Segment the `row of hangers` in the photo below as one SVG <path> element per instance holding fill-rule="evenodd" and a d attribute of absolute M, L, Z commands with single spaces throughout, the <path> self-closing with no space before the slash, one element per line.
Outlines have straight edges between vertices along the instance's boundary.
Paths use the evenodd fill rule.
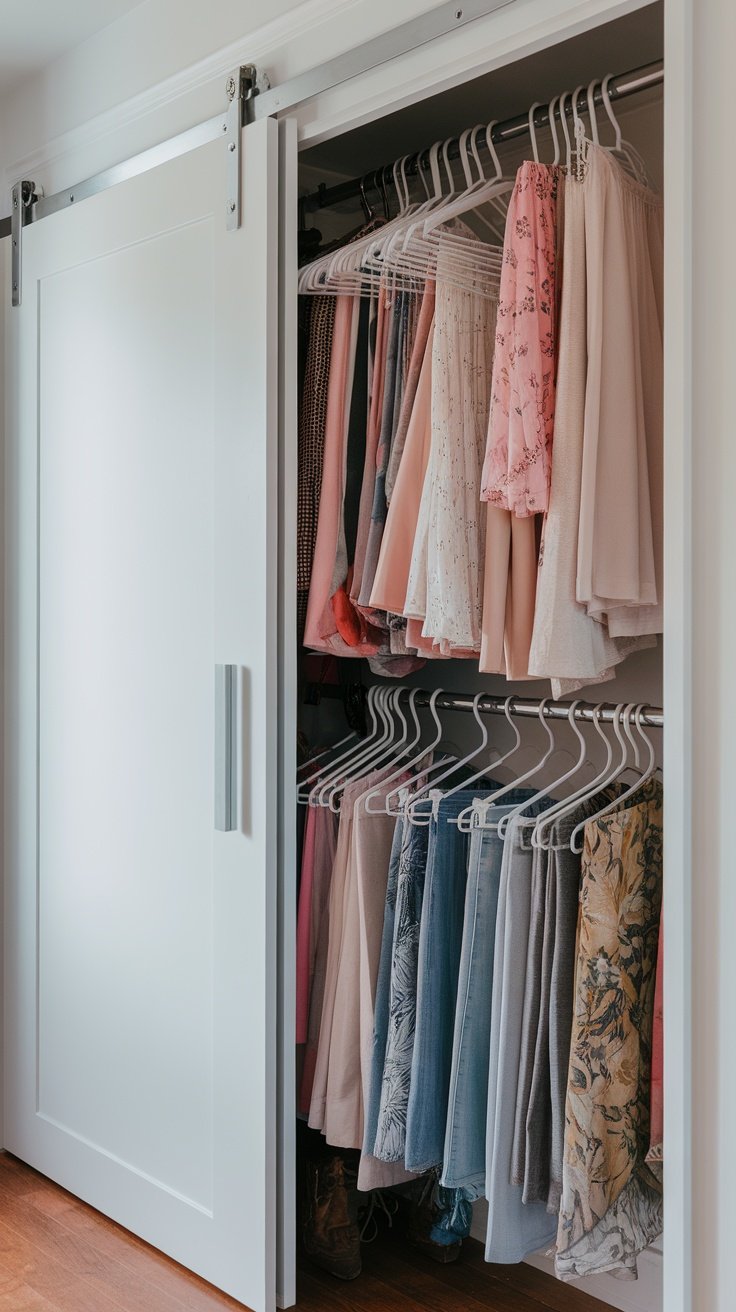
<path fill-rule="evenodd" d="M 434 143 L 428 152 L 419 153 L 417 173 L 425 192 L 423 199 L 413 201 L 408 174 L 409 154 L 396 161 L 390 171 L 399 212 L 390 218 L 387 190 L 383 189 L 386 222 L 380 223 L 368 205 L 365 186 L 360 189 L 366 212 L 366 227 L 354 239 L 305 265 L 299 276 L 300 294 L 371 295 L 386 277 L 394 289 L 416 290 L 417 285 L 436 275 L 439 261 L 444 282 L 494 298 L 498 295 L 502 261 L 506 208 L 516 175 L 504 172 L 493 141 L 496 120 L 464 131 L 459 139 L 459 155 L 464 185 L 458 184 L 449 159 L 453 138 Z M 565 142 L 565 169 L 569 175 L 580 177 L 585 166 L 586 142 L 601 145 L 595 102 L 597 80 L 590 82 L 586 94 L 590 133 L 588 138 L 577 102 L 585 87 L 553 97 L 547 109 L 554 151 L 553 165 L 560 165 L 562 152 L 556 122 L 558 116 Z M 606 146 L 638 181 L 648 185 L 645 163 L 633 146 L 625 142 L 611 103 L 608 74 L 600 84 L 601 98 L 615 135 L 613 144 Z M 534 161 L 540 162 L 535 115 L 542 102 L 535 102 L 529 110 L 528 123 Z M 479 143 L 484 142 L 493 172 L 490 177 L 480 157 Z M 429 180 L 425 175 L 422 157 L 427 153 Z M 572 113 L 574 148 L 567 121 Z M 472 228 L 462 219 L 471 219 Z"/>
<path fill-rule="evenodd" d="M 592 723 L 605 748 L 605 765 L 596 771 L 589 757 L 590 747 L 575 718 L 582 701 L 572 702 L 560 724 L 568 724 L 578 741 L 577 756 L 557 743 L 553 721 L 544 714 L 550 698 L 539 702 L 538 717 L 548 742 L 542 753 L 533 745 L 533 766 L 519 774 L 507 763 L 528 746 L 513 715 L 514 696 L 507 697 L 502 710 L 515 739 L 510 749 L 500 755 L 489 749 L 490 733 L 480 705 L 485 693 L 474 696 L 472 709 L 481 739 L 461 760 L 442 751 L 444 728 L 436 705 L 444 690 L 435 689 L 427 704 L 433 722 L 428 739 L 419 717 L 417 703 L 421 690 L 375 685 L 367 690 L 366 705 L 372 726 L 365 738 L 354 731 L 301 766 L 296 798 L 301 805 L 327 808 L 338 814 L 345 787 L 380 769 L 380 789 L 370 786 L 361 796 L 367 813 L 402 816 L 413 825 L 429 825 L 442 797 L 470 788 L 503 767 L 510 780 L 484 799 L 477 799 L 450 822 L 466 833 L 474 829 L 494 829 L 504 839 L 512 822 L 518 822 L 534 848 L 551 849 L 553 824 L 620 782 L 627 771 L 634 774 L 635 782 L 573 828 L 568 844 L 574 852 L 582 852 L 584 824 L 627 802 L 657 770 L 655 747 L 643 723 L 645 704 L 618 703 L 611 717 L 612 737 L 606 733 L 601 717 L 603 706 L 594 708 Z M 549 768 L 554 754 L 570 759 L 573 764 L 497 821 L 490 818 L 490 808 L 502 803 L 505 797 Z M 558 799 L 537 817 L 523 814 L 538 802 L 551 797 Z M 452 778 L 479 761 L 480 769 L 451 783 Z M 576 776 L 593 769 L 593 777 L 576 786 Z M 401 702 L 406 698 L 408 716 Z"/>

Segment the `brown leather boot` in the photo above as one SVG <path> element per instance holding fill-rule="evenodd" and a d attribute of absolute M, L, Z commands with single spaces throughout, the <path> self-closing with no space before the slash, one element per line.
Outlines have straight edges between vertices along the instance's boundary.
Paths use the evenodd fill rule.
<path fill-rule="evenodd" d="M 307 1193 L 303 1237 L 304 1250 L 311 1260 L 333 1275 L 344 1280 L 354 1280 L 361 1272 L 360 1233 L 357 1221 L 357 1193 L 355 1173 L 339 1155 L 322 1161 L 307 1163 Z"/>

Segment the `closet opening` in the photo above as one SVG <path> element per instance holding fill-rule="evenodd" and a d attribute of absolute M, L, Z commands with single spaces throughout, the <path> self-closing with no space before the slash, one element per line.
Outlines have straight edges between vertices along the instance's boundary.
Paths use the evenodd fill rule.
<path fill-rule="evenodd" d="M 661 1305 L 662 1105 L 659 929 L 662 893 L 662 84 L 589 108 L 605 79 L 663 59 L 663 2 L 642 8 L 305 150 L 299 158 L 299 428 L 297 606 L 299 693 L 297 1012 L 297 1166 L 298 1306 L 353 1307 L 655 1308 Z M 496 144 L 487 126 L 528 114 L 534 130 Z M 353 193 L 322 206 L 335 186 Z M 536 123 L 550 106 L 555 130 Z"/>

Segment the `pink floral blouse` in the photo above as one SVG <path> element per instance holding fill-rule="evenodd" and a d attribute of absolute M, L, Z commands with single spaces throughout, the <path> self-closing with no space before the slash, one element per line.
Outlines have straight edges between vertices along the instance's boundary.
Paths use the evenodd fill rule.
<path fill-rule="evenodd" d="M 489 427 L 482 481 L 481 498 L 522 518 L 547 510 L 550 480 L 555 392 L 556 276 L 556 220 L 559 168 L 526 160 L 519 168 L 507 215 L 492 380 Z"/>

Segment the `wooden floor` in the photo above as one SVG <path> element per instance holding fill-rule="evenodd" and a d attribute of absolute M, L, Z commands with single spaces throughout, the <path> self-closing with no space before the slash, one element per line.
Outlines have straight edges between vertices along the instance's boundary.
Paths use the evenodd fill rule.
<path fill-rule="evenodd" d="M 239 1309 L 241 1305 L 220 1293 L 17 1160 L 0 1153 L 0 1312 L 215 1312 L 220 1309 Z M 346 1285 L 306 1265 L 299 1272 L 299 1312 L 478 1312 L 605 1312 L 607 1306 L 526 1266 L 493 1268 L 483 1262 L 481 1247 L 471 1242 L 456 1265 L 441 1268 L 404 1245 L 384 1238 L 364 1248 L 364 1273 L 357 1281 Z"/>

